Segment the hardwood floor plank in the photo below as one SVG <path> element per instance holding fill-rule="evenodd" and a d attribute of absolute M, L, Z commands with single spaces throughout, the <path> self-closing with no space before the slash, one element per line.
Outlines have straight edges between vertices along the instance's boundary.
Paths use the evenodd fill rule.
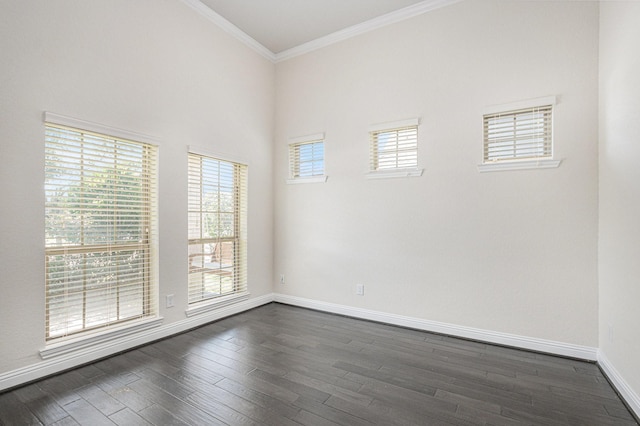
<path fill-rule="evenodd" d="M 116 423 L 113 422 L 96 408 L 87 401 L 83 399 L 79 399 L 64 406 L 64 408 L 76 421 L 82 425 L 101 426 L 112 426 Z"/>
<path fill-rule="evenodd" d="M 307 411 L 325 419 L 338 424 L 358 426 L 367 426 L 373 424 L 373 423 L 344 411 L 335 408 L 312 399 L 301 396 L 299 399 L 294 402 L 294 405 L 300 408 L 304 411 Z"/>
<path fill-rule="evenodd" d="M 69 416 L 60 420 L 55 423 L 51 424 L 51 426 L 77 426 L 80 424 L 72 418 L 74 417 Z"/>
<path fill-rule="evenodd" d="M 95 407 L 103 414 L 106 416 L 110 416 L 112 414 L 125 408 L 126 407 L 110 395 L 95 385 L 91 385 L 77 390 L 77 393 L 85 400 Z"/>
<path fill-rule="evenodd" d="M 389 410 L 371 403 L 367 406 L 362 406 L 342 399 L 333 395 L 323 404 L 350 414 L 373 424 L 390 425 L 405 425 L 406 423 L 389 415 Z"/>
<path fill-rule="evenodd" d="M 234 410 L 225 403 L 219 401 L 207 394 L 207 395 L 197 392 L 195 392 L 186 399 L 189 404 L 200 409 L 202 412 L 210 413 L 223 422 L 232 425 L 259 426 L 259 423 L 253 420 L 249 417 Z"/>
<path fill-rule="evenodd" d="M 149 400 L 143 396 L 136 392 L 127 385 L 122 385 L 122 386 L 111 388 L 107 391 L 108 394 L 117 400 L 125 406 L 136 412 L 140 411 L 154 404 Z"/>
<path fill-rule="evenodd" d="M 120 426 L 153 426 L 152 424 L 136 413 L 129 408 L 125 408 L 109 416 L 111 421 L 115 423 Z"/>
<path fill-rule="evenodd" d="M 365 381 L 364 386 L 368 385 L 375 381 L 387 384 L 421 393 L 430 396 L 434 396 L 436 391 L 436 387 L 415 382 L 415 381 L 389 373 L 382 372 L 378 370 L 365 368 L 353 364 L 342 362 L 338 362 L 333 365 L 337 368 L 344 370 L 352 374 L 348 377 L 353 377 L 353 374 L 370 379 Z"/>
<path fill-rule="evenodd" d="M 152 424 L 156 425 L 171 426 L 188 426 L 186 423 L 176 417 L 168 411 L 158 405 L 154 404 L 140 411 L 138 414 Z"/>
<path fill-rule="evenodd" d="M 201 424 L 220 425 L 224 424 L 214 413 L 203 411 L 159 387 L 145 379 L 140 380 L 130 384 L 130 387 L 163 408 L 170 412 L 171 416 L 187 424 Z M 145 409 L 140 412 L 145 412 L 149 409 Z M 158 411 L 153 409 L 155 414 Z M 147 418 L 145 414 L 143 418 Z"/>
<path fill-rule="evenodd" d="M 68 413 L 57 403 L 55 399 L 43 391 L 35 384 L 31 384 L 15 391 L 17 397 L 43 424 L 47 425 L 52 424 L 68 416 Z"/>
<path fill-rule="evenodd" d="M 258 391 L 251 389 L 229 379 L 224 379 L 215 385 L 240 398 L 241 398 L 251 402 L 258 406 L 271 411 L 282 417 L 289 419 L 292 419 L 296 417 L 300 410 L 292 404 L 286 404 L 280 400 Z"/>
<path fill-rule="evenodd" d="M 300 396 L 305 396 L 323 403 L 330 397 L 329 393 L 320 390 L 307 385 L 294 382 L 288 379 L 273 375 L 269 373 L 256 369 L 248 375 L 259 378 L 272 384 L 287 389 L 289 389 Z"/>
<path fill-rule="evenodd" d="M 370 425 L 401 426 L 415 425 L 498 426 L 535 425 L 639 426 L 595 364 L 439 335 L 273 303 L 204 326 L 4 393 L 0 394 L 0 426 L 39 424 L 63 426 L 72 425 L 271 425 L 275 426 Z"/>
<path fill-rule="evenodd" d="M 366 406 L 370 404 L 372 400 L 371 397 L 337 386 L 295 371 L 288 373 L 285 378 L 299 384 L 309 386 L 330 394 L 355 403 L 361 405 Z"/>
<path fill-rule="evenodd" d="M 28 409 L 26 405 L 22 403 L 14 393 L 6 393 L 4 394 L 0 394 L 0 424 L 8 425 L 38 425 L 42 424 L 38 418 Z"/>

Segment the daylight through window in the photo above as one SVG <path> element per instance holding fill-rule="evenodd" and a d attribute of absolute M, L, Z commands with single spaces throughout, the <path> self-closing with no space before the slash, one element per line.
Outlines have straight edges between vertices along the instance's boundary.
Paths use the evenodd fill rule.
<path fill-rule="evenodd" d="M 156 206 L 156 150 L 155 146 L 46 122 L 45 206 L 46 308 L 46 338 L 50 340 L 82 332 L 101 329 L 134 320 L 155 316 L 153 260 L 155 255 L 151 241 L 155 238 Z"/>
<path fill-rule="evenodd" d="M 500 161 L 539 158 L 552 158 L 552 105 L 495 113 L 484 115 L 484 163 Z"/>
<path fill-rule="evenodd" d="M 418 162 L 417 150 L 418 146 L 417 139 L 418 128 L 417 123 L 409 125 L 387 129 L 375 130 L 370 132 L 371 145 L 370 156 L 370 171 L 381 171 L 399 169 L 413 169 L 417 168 Z"/>
<path fill-rule="evenodd" d="M 246 165 L 197 154 L 189 153 L 188 198 L 188 226 L 189 230 L 188 279 L 188 298 L 189 304 L 212 300 L 223 296 L 247 292 L 247 243 L 246 239 L 247 169 Z"/>
<path fill-rule="evenodd" d="M 324 164 L 324 140 L 313 140 L 297 143 L 289 144 L 290 179 L 318 177 L 325 175 Z"/>

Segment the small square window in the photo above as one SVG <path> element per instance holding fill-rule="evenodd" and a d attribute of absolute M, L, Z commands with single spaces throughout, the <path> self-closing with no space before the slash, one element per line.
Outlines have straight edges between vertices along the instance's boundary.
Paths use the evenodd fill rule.
<path fill-rule="evenodd" d="M 301 138 L 296 138 L 294 142 L 289 145 L 289 183 L 318 182 L 326 182 L 325 168 L 324 135 L 319 134 Z"/>
<path fill-rule="evenodd" d="M 370 163 L 368 177 L 372 178 L 387 177 L 397 177 L 418 176 L 422 175 L 422 170 L 418 170 L 418 119 L 410 119 L 405 121 L 375 125 L 370 130 Z"/>

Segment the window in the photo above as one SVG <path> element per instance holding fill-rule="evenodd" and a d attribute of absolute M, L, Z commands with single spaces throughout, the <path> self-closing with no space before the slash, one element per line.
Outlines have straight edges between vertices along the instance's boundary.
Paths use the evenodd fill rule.
<path fill-rule="evenodd" d="M 325 174 L 324 134 L 318 134 L 292 139 L 289 148 L 289 178 L 288 183 L 326 182 L 327 178 Z"/>
<path fill-rule="evenodd" d="M 191 152 L 188 157 L 188 300 L 190 306 L 202 302 L 214 302 L 225 296 L 242 294 L 247 292 L 247 209 L 247 166 L 245 165 Z"/>
<path fill-rule="evenodd" d="M 418 170 L 418 119 L 412 119 L 399 122 L 382 124 L 374 126 L 370 129 L 370 177 L 376 177 L 387 176 L 391 177 L 400 176 L 420 176 L 423 170 Z"/>
<path fill-rule="evenodd" d="M 493 170 L 492 167 L 505 168 L 558 167 L 559 162 L 549 161 L 553 158 L 552 147 L 553 113 L 553 107 L 555 103 L 555 97 L 548 97 L 520 103 L 491 108 L 483 115 L 483 166 L 488 167 L 480 171 Z M 505 165 L 499 163 L 511 163 Z"/>
<path fill-rule="evenodd" d="M 54 123 L 55 115 L 48 114 L 45 125 L 45 230 L 46 286 L 46 337 L 48 341 L 80 333 L 86 333 L 156 316 L 155 289 L 155 251 L 153 242 L 156 237 L 156 147 L 148 144 Z"/>

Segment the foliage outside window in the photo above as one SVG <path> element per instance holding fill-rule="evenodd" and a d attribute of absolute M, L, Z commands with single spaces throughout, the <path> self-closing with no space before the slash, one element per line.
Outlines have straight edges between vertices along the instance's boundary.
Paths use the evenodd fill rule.
<path fill-rule="evenodd" d="M 188 232 L 189 236 L 188 271 L 188 304 L 211 301 L 224 296 L 246 292 L 247 288 L 246 194 L 247 190 L 247 166 L 245 165 L 190 152 L 188 160 Z"/>
<path fill-rule="evenodd" d="M 156 312 L 154 300 L 155 285 L 152 262 L 155 256 L 152 241 L 155 237 L 156 148 L 151 145 L 46 122 L 45 131 L 45 229 L 46 287 L 46 338 L 50 340 L 93 330 L 99 330 L 132 321 L 155 316 Z"/>

